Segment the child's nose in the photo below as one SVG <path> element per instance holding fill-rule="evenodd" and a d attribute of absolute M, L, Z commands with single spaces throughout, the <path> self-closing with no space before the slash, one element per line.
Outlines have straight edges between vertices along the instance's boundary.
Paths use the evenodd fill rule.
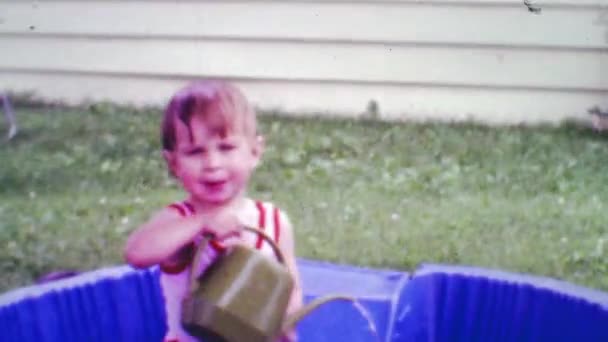
<path fill-rule="evenodd" d="M 205 169 L 213 169 L 218 168 L 220 163 L 220 159 L 218 153 L 213 152 L 209 151 L 206 156 L 204 166 Z"/>

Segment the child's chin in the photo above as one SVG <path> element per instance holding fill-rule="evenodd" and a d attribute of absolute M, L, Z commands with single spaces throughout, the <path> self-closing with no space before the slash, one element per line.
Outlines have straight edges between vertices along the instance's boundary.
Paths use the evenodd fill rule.
<path fill-rule="evenodd" d="M 229 202 L 231 197 L 223 194 L 215 194 L 209 195 L 211 194 L 206 194 L 204 195 L 199 197 L 203 202 L 214 205 L 221 205 Z"/>

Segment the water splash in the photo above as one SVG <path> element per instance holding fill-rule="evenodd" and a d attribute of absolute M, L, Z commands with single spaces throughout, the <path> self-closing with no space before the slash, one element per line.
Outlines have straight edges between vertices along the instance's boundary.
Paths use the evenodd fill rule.
<path fill-rule="evenodd" d="M 375 342 L 381 342 L 380 337 L 378 333 L 377 328 L 371 315 L 368 309 L 367 309 L 363 306 L 359 300 L 353 299 L 355 300 L 352 300 L 353 307 L 361 314 L 368 323 L 368 328 L 375 338 Z"/>

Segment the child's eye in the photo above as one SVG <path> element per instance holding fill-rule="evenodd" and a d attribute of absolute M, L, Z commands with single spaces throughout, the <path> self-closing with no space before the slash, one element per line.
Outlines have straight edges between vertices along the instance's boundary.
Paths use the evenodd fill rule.
<path fill-rule="evenodd" d="M 193 148 L 191 149 L 186 150 L 186 154 L 189 155 L 196 155 L 204 152 L 202 148 Z"/>
<path fill-rule="evenodd" d="M 219 145 L 219 149 L 222 151 L 230 151 L 236 148 L 236 145 L 231 143 L 222 143 Z"/>

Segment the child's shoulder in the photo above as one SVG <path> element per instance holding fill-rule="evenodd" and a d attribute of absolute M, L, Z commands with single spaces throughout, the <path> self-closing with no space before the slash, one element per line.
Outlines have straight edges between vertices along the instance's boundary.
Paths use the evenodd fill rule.
<path fill-rule="evenodd" d="M 183 201 L 178 201 L 172 202 L 166 205 L 161 211 L 164 211 L 176 214 L 178 214 L 181 216 L 186 216 L 193 215 L 195 212 L 194 206 L 187 200 L 181 200 Z"/>
<path fill-rule="evenodd" d="M 274 210 L 275 208 L 280 210 L 280 205 L 277 203 L 273 201 L 253 198 L 248 198 L 248 199 L 250 203 L 254 203 L 257 208 L 262 208 L 267 210 L 270 209 Z"/>
<path fill-rule="evenodd" d="M 172 220 L 176 219 L 180 217 L 186 217 L 194 214 L 194 210 L 193 206 L 186 201 L 174 201 L 176 202 L 171 202 L 161 207 L 156 209 L 152 212 L 150 216 L 150 220 L 158 222 L 159 221 Z"/>
<path fill-rule="evenodd" d="M 250 202 L 254 204 L 257 220 L 257 225 L 262 228 L 269 227 L 274 227 L 277 237 L 286 230 L 292 231 L 292 224 L 290 218 L 284 207 L 273 201 L 269 200 L 250 199 Z"/>
<path fill-rule="evenodd" d="M 249 201 L 254 204 L 257 211 L 260 215 L 268 216 L 269 215 L 275 216 L 281 219 L 288 220 L 288 215 L 284 207 L 277 203 L 269 200 L 265 200 L 255 199 L 249 198 Z"/>
<path fill-rule="evenodd" d="M 276 242 L 280 244 L 293 239 L 293 229 L 291 221 L 285 210 L 278 203 L 268 200 L 262 200 L 250 199 L 250 203 L 254 203 L 249 208 L 256 208 L 249 212 L 253 212 L 253 216 L 249 216 L 248 222 L 250 222 L 266 233 Z M 256 245 L 259 249 L 261 245 L 261 239 L 259 239 Z"/>

